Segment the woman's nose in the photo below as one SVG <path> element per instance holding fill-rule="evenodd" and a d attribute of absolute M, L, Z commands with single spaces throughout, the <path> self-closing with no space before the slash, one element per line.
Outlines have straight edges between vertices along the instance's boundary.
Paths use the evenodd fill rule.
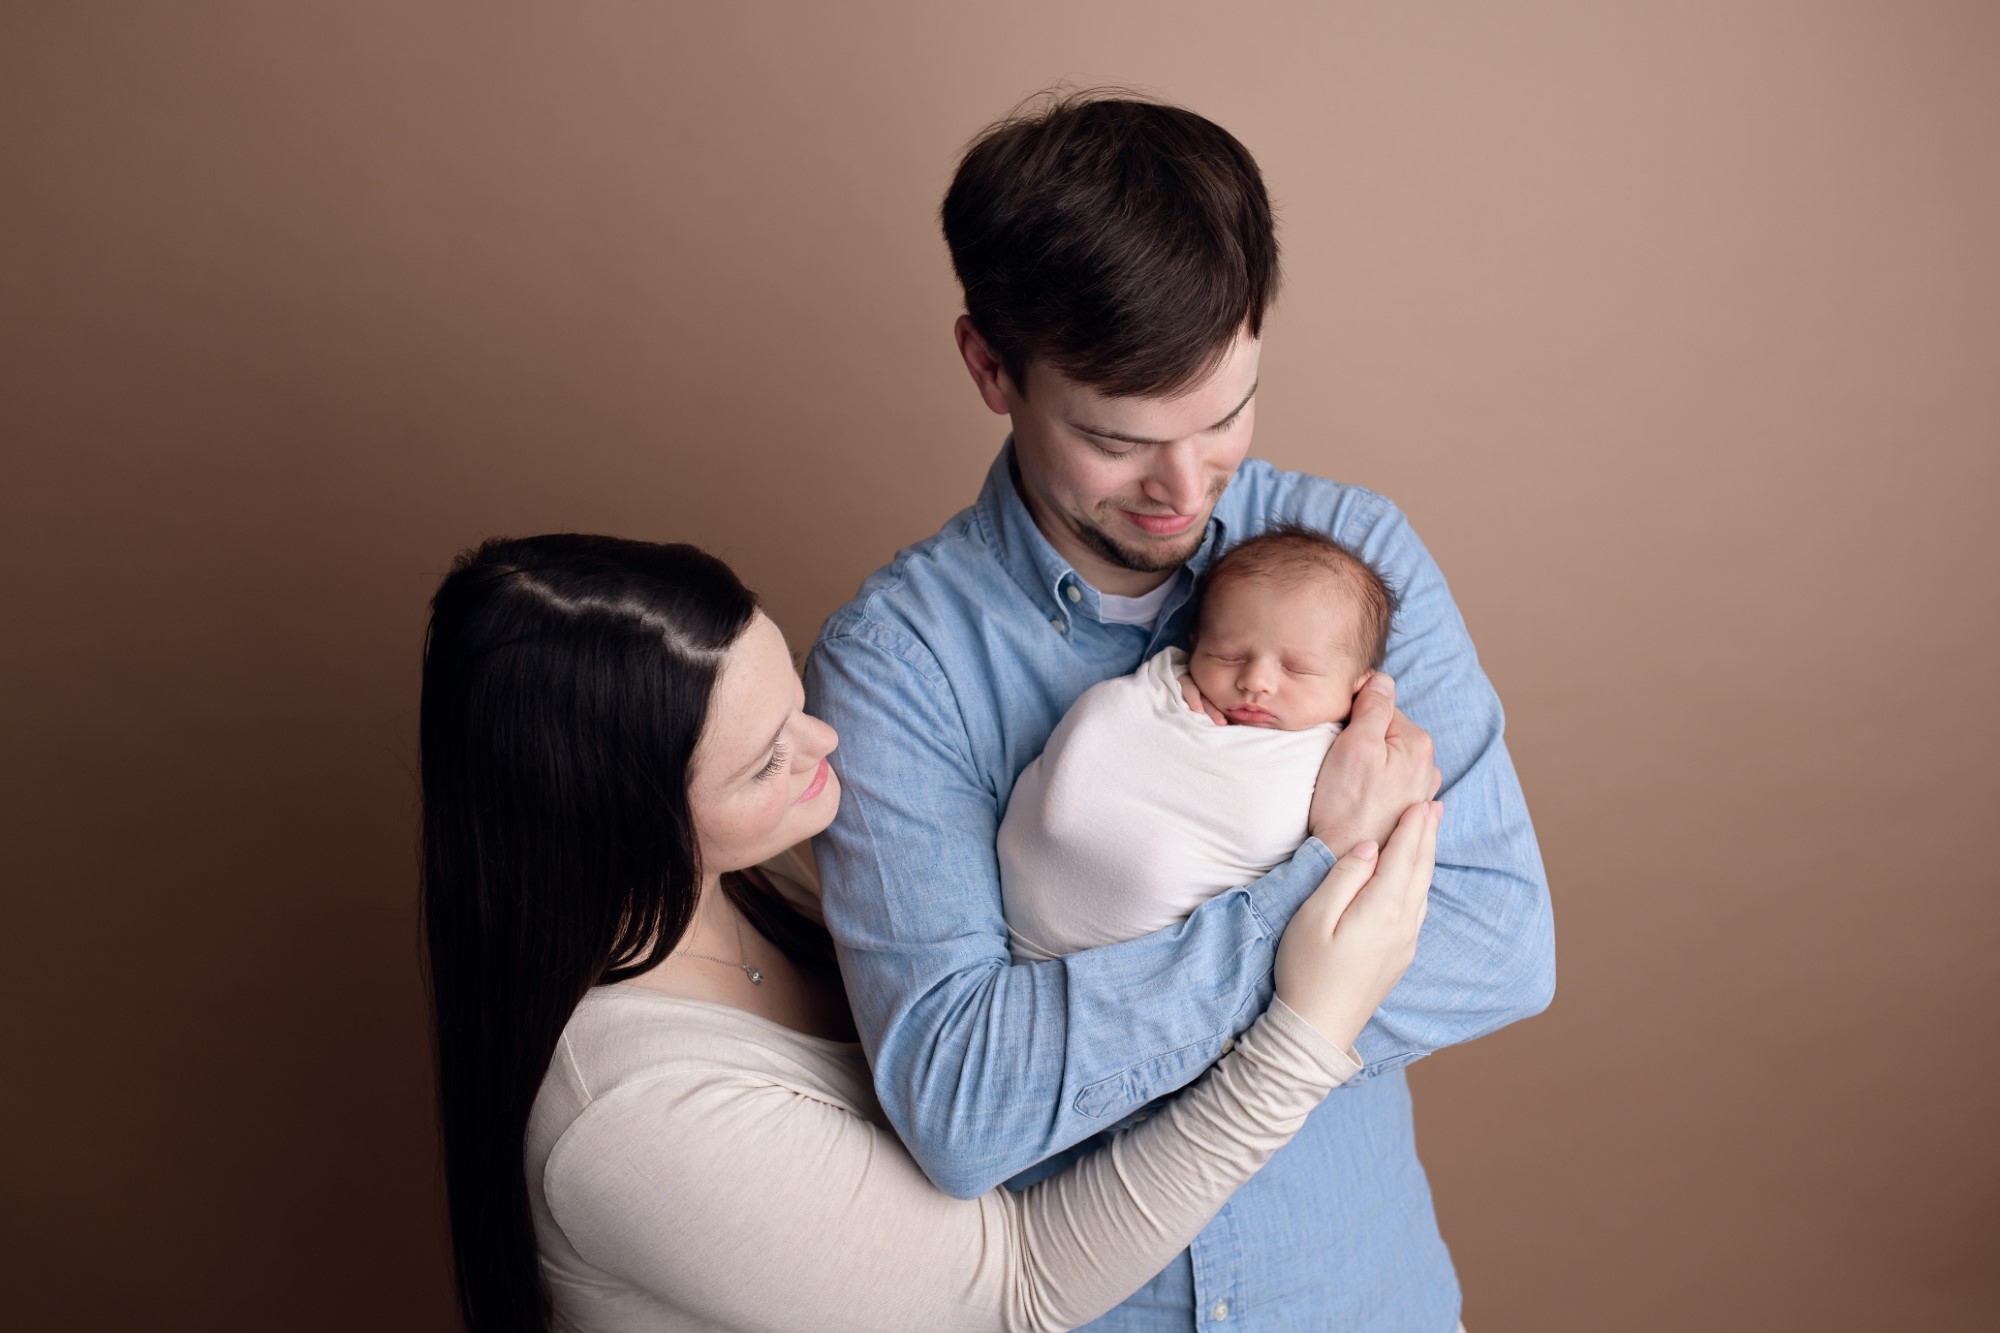
<path fill-rule="evenodd" d="M 803 742 L 800 747 L 800 758 L 802 762 L 814 766 L 837 747 L 838 737 L 834 728 L 817 718 L 801 713 L 804 733 Z"/>

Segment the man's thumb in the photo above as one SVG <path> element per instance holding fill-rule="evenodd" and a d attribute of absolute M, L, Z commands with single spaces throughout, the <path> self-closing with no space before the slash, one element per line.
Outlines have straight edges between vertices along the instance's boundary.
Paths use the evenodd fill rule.
<path fill-rule="evenodd" d="M 1355 734 L 1356 742 L 1371 741 L 1379 743 L 1383 740 L 1394 712 L 1395 682 L 1386 673 L 1376 672 L 1365 682 L 1353 703 L 1347 730 Z"/>

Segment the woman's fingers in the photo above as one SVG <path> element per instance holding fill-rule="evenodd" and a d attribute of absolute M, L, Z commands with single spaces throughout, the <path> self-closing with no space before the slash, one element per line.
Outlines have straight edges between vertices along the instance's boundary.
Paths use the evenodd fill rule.
<path fill-rule="evenodd" d="M 1410 965 L 1433 870 L 1438 806 L 1421 801 L 1404 809 L 1386 842 L 1378 851 L 1364 842 L 1340 860 L 1293 920 L 1281 940 L 1275 966 L 1277 993 L 1323 1034 L 1343 1047 L 1348 1046 Z"/>
<path fill-rule="evenodd" d="M 1381 866 L 1378 877 L 1384 885 L 1405 887 L 1417 866 L 1422 852 L 1423 839 L 1431 822 L 1429 802 L 1418 802 L 1404 809 L 1381 854 Z"/>
<path fill-rule="evenodd" d="M 1338 860 L 1321 884 L 1301 907 L 1301 913 L 1312 912 L 1314 925 L 1328 932 L 1354 897 L 1376 872 L 1379 861 L 1379 847 L 1371 840 L 1359 844 Z"/>
<path fill-rule="evenodd" d="M 1415 895 L 1416 920 L 1419 929 L 1428 909 L 1428 890 L 1434 878 L 1438 836 L 1443 810 L 1442 802 L 1427 802 L 1427 818 L 1410 891 Z"/>

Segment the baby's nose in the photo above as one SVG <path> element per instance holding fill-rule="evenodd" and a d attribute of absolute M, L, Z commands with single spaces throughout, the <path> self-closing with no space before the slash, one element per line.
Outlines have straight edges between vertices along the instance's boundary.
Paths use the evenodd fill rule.
<path fill-rule="evenodd" d="M 1246 669 L 1239 679 L 1239 688 L 1249 694 L 1259 694 L 1268 693 L 1274 686 L 1271 672 L 1254 666 Z"/>

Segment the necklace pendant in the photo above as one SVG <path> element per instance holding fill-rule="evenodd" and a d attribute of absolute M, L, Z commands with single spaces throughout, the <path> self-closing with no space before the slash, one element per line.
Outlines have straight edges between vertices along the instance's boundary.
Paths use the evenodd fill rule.
<path fill-rule="evenodd" d="M 759 970 L 745 967 L 745 971 L 749 979 L 753 985 L 760 985 L 764 978 L 764 974 Z"/>

